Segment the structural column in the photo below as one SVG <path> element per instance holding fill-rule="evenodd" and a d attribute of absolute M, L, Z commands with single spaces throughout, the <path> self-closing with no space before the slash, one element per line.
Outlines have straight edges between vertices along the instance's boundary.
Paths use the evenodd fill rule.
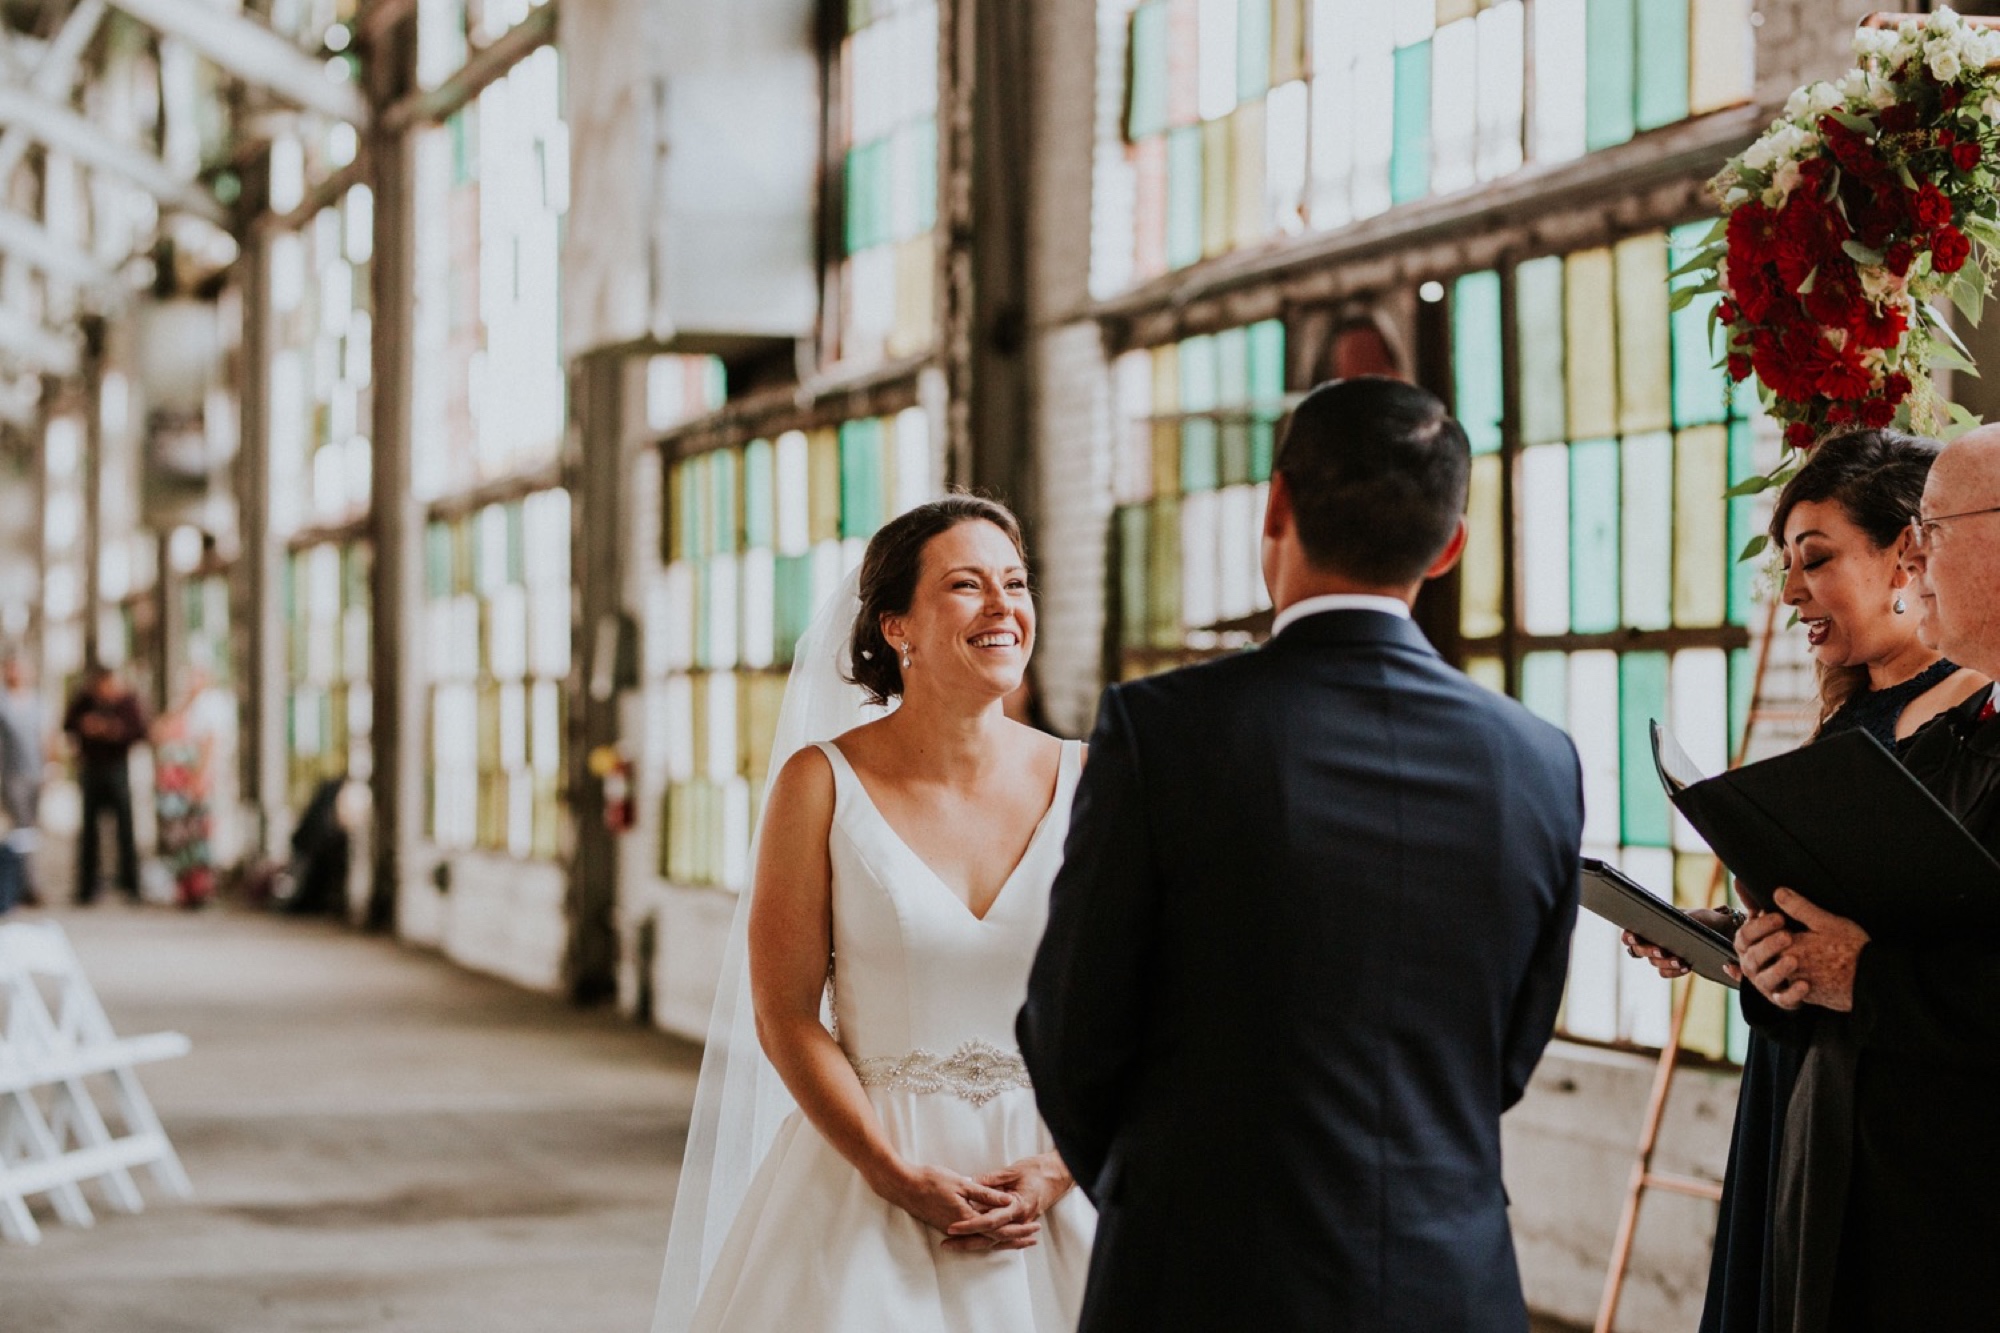
<path fill-rule="evenodd" d="M 103 406 L 105 343 L 106 331 L 102 317 L 86 316 L 81 321 L 83 348 L 80 371 L 81 389 L 84 402 L 84 425 L 79 469 L 83 498 L 83 519 L 80 545 L 83 561 L 83 639 L 85 664 L 99 663 L 100 584 L 102 563 L 102 462 L 104 445 Z"/>
<path fill-rule="evenodd" d="M 566 900 L 568 933 L 563 966 L 564 985 L 578 1003 L 594 1003 L 615 995 L 617 978 L 618 835 L 606 825 L 603 781 L 591 771 L 591 752 L 619 745 L 619 696 L 634 684 L 637 626 L 623 605 L 625 561 L 631 547 L 633 504 L 627 489 L 635 448 L 646 447 L 642 362 L 622 352 L 605 350 L 578 357 L 571 370 L 575 446 L 566 453 L 565 481 L 571 497 L 575 645 L 570 690 L 567 783 L 574 833 Z"/>
<path fill-rule="evenodd" d="M 255 810 L 256 846 L 265 855 L 275 855 L 285 836 L 284 822 L 288 801 L 286 753 L 287 716 L 286 629 L 283 613 L 284 556 L 272 528 L 272 425 L 270 379 L 275 343 L 270 296 L 271 237 L 265 226 L 250 227 L 239 261 L 243 317 L 240 394 L 241 444 L 237 458 L 241 540 L 237 594 L 239 623 L 244 626 L 244 742 L 240 748 L 243 799 Z"/>
<path fill-rule="evenodd" d="M 373 863 L 365 924 L 372 929 L 393 929 L 399 886 L 422 826 L 424 698 L 419 626 L 422 513 L 412 494 L 413 423 L 412 402 L 415 275 L 414 152 L 408 131 L 383 127 L 385 110 L 415 86 L 415 23 L 412 15 L 379 31 L 363 53 L 373 117 L 368 139 L 374 200 L 372 381 L 373 385 L 371 506 L 368 525 L 372 551 Z"/>

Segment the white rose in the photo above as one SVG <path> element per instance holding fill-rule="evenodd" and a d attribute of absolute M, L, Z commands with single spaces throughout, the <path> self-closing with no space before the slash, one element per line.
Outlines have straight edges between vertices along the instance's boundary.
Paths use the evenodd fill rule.
<path fill-rule="evenodd" d="M 2000 97 L 1990 95 L 1981 102 L 1981 113 L 1988 121 L 2000 121 Z"/>
<path fill-rule="evenodd" d="M 1772 203 L 1774 207 L 1797 188 L 1802 174 L 1799 164 L 1795 161 L 1786 161 L 1778 169 L 1773 178 L 1773 188 L 1779 198 Z"/>
<path fill-rule="evenodd" d="M 1962 67 L 1958 53 L 1955 49 L 1948 47 L 1940 49 L 1934 46 L 1928 54 L 1928 66 L 1934 78 L 1943 83 L 1954 82 L 1962 72 Z"/>
<path fill-rule="evenodd" d="M 1815 116 L 1821 115 L 1843 106 L 1844 98 L 1840 91 L 1831 84 L 1824 82 L 1814 83 L 1808 90 L 1810 106 Z"/>
<path fill-rule="evenodd" d="M 1859 265 L 1858 272 L 1863 293 L 1878 306 L 1887 301 L 1900 301 L 1906 289 L 1907 280 L 1896 275 L 1884 265 Z"/>
<path fill-rule="evenodd" d="M 1750 197 L 1749 191 L 1740 185 L 1735 185 L 1725 192 L 1722 198 L 1722 202 L 1725 208 L 1732 209 L 1747 201 Z"/>
<path fill-rule="evenodd" d="M 1773 136 L 1767 136 L 1753 143 L 1744 153 L 1742 157 L 1743 166 L 1747 169 L 1756 172 L 1769 170 L 1779 155 L 1773 141 Z"/>
<path fill-rule="evenodd" d="M 1878 109 L 1887 107 L 1898 100 L 1898 94 L 1893 84 L 1888 80 L 1878 75 L 1870 74 L 1869 79 L 1872 104 Z"/>
<path fill-rule="evenodd" d="M 1848 72 L 1843 78 L 1839 86 L 1841 95 L 1844 101 L 1853 106 L 1865 106 L 1870 96 L 1870 81 L 1867 71 L 1857 68 Z"/>

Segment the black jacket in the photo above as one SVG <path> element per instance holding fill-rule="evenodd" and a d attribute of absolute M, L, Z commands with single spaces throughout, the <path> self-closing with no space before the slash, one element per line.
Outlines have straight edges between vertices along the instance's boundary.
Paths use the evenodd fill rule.
<path fill-rule="evenodd" d="M 1575 915 L 1582 804 L 1576 753 L 1564 734 L 1444 665 L 1411 622 L 1376 611 L 1333 611 L 1298 620 L 1262 650 L 1107 690 L 1018 1032 L 1043 1114 L 1067 1163 L 1101 1210 L 1082 1330 L 1517 1330 L 1527 1325 L 1501 1182 L 1499 1114 L 1520 1097 L 1556 1020 Z"/>

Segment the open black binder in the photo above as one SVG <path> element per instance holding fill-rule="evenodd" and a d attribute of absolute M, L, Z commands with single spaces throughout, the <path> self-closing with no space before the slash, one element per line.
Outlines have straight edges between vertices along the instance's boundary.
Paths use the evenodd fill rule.
<path fill-rule="evenodd" d="M 1733 989 L 1740 984 L 1723 969 L 1737 961 L 1731 941 L 1599 859 L 1581 858 L 1581 901 L 1583 907 L 1653 944 L 1664 948 L 1689 964 L 1697 974 Z"/>
<path fill-rule="evenodd" d="M 1705 779 L 1655 720 L 1651 735 L 1656 767 L 1671 800 L 1735 876 L 1741 897 L 1759 908 L 1771 909 L 1774 889 L 1789 887 L 1831 912 L 1850 918 L 1876 936 L 1895 936 L 1904 921 L 1924 920 L 1934 932 L 1941 913 L 1955 928 L 2000 926 L 2000 865 L 1878 741 L 1863 731 L 1848 732 Z"/>

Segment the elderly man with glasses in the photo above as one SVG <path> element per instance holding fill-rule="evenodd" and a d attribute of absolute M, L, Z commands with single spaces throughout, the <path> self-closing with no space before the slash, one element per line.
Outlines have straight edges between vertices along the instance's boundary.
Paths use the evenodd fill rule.
<path fill-rule="evenodd" d="M 1793 1309 L 1824 1312 L 1812 1319 L 1779 1321 L 1786 1333 L 1855 1329 L 1960 1329 L 2000 1327 L 1991 1266 L 2000 1249 L 2000 951 L 1989 933 L 1915 909 L 1893 941 L 1872 939 L 1860 926 L 1781 889 L 1778 912 L 1751 917 L 1736 935 L 1746 979 L 1782 1009 L 1817 1006 L 1824 1011 L 1807 1058 L 1819 1075 L 1811 1095 L 1792 1098 L 1779 1170 L 1779 1244 L 1801 1258 L 1784 1280 L 1797 1284 Z M 1972 430 L 1943 450 L 1930 473 L 1903 552 L 1921 607 L 1920 633 L 1960 666 L 2000 679 L 2000 424 Z M 1906 766 L 1988 850 L 2000 855 L 2000 728 L 1990 687 L 1940 716 L 1898 748 Z"/>

